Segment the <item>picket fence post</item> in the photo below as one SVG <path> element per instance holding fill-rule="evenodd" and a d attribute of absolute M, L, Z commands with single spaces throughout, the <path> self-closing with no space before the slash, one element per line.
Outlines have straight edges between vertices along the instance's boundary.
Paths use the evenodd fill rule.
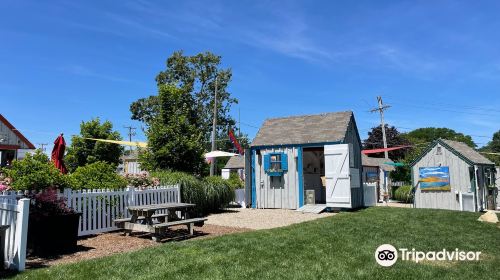
<path fill-rule="evenodd" d="M 181 185 L 179 184 L 177 184 L 177 197 L 178 203 L 181 203 Z"/>
<path fill-rule="evenodd" d="M 17 248 L 17 253 L 14 261 L 19 271 L 24 271 L 25 269 L 26 254 L 27 246 L 28 223 L 29 211 L 30 199 L 23 198 L 19 200 L 18 205 L 18 210 L 16 224 L 16 233 L 15 239 L 16 241 L 15 248 Z"/>
<path fill-rule="evenodd" d="M 128 186 L 127 189 L 128 202 L 128 206 L 135 206 L 135 188 L 132 186 Z"/>

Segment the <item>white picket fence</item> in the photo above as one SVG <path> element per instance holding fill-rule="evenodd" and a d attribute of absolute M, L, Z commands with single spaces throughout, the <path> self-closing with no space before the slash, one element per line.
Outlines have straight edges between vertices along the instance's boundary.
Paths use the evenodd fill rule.
<path fill-rule="evenodd" d="M 175 203 L 180 202 L 180 187 L 176 185 L 174 186 L 163 186 L 141 189 L 130 187 L 120 190 L 75 190 L 67 189 L 59 193 L 59 197 L 65 198 L 67 202 L 67 206 L 82 214 L 80 218 L 80 223 L 78 231 L 78 236 L 83 236 L 112 231 L 118 229 L 113 225 L 113 220 L 119 218 L 127 218 L 131 216 L 126 208 L 130 206 L 165 203 Z M 4 199 L 19 199 L 25 195 L 21 192 L 11 192 L 0 193 L 0 202 Z"/>
<path fill-rule="evenodd" d="M 5 225 L 9 227 L 5 232 L 3 241 L 1 240 L 4 246 L 4 251 L 2 253 L 4 257 L 4 263 L 2 265 L 6 268 L 16 269 L 22 272 L 25 268 L 27 236 L 28 225 L 29 209 L 30 199 L 23 199 L 17 200 L 15 195 L 8 194 L 4 195 L 0 194 L 0 225 Z"/>
<path fill-rule="evenodd" d="M 62 196 L 67 199 L 67 206 L 82 214 L 80 218 L 80 223 L 78 235 L 82 236 L 112 231 L 118 229 L 113 225 L 113 220 L 119 218 L 126 218 L 130 217 L 127 207 L 131 206 L 164 203 L 180 202 L 180 190 L 179 186 L 164 186 L 160 187 L 156 187 L 143 190 L 130 187 L 126 189 L 110 191 L 111 190 L 87 190 L 77 191 L 69 189 L 64 190 Z"/>

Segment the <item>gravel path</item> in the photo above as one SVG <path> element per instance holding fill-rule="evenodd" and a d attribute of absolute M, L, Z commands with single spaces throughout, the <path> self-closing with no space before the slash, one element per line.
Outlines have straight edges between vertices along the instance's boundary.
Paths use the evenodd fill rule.
<path fill-rule="evenodd" d="M 254 230 L 275 228 L 317 219 L 335 215 L 334 213 L 323 213 L 319 214 L 303 213 L 292 210 L 274 209 L 252 209 L 236 208 L 234 209 L 227 209 L 227 211 L 223 213 L 215 214 L 208 216 L 207 224 L 229 227 L 240 228 L 254 229 Z"/>

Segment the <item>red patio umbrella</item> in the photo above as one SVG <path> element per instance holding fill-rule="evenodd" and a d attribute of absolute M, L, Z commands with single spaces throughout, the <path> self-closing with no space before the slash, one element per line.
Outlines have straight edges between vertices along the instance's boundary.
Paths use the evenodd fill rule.
<path fill-rule="evenodd" d="M 51 155 L 51 159 L 57 169 L 58 168 L 63 174 L 67 174 L 67 170 L 65 166 L 63 161 L 66 144 L 62 133 L 61 133 L 54 142 L 54 146 Z"/>

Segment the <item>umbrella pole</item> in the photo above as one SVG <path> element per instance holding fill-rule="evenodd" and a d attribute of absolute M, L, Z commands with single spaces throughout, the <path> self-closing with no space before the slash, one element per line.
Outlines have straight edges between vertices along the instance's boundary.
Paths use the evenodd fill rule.
<path fill-rule="evenodd" d="M 218 76 L 216 76 L 215 81 L 215 91 L 214 102 L 213 119 L 212 138 L 212 143 L 211 150 L 214 151 L 216 150 L 216 140 L 215 142 L 216 135 L 217 115 L 217 88 Z M 214 157 L 211 162 L 210 171 L 210 176 L 214 176 L 215 174 L 216 161 L 216 157 Z"/>

